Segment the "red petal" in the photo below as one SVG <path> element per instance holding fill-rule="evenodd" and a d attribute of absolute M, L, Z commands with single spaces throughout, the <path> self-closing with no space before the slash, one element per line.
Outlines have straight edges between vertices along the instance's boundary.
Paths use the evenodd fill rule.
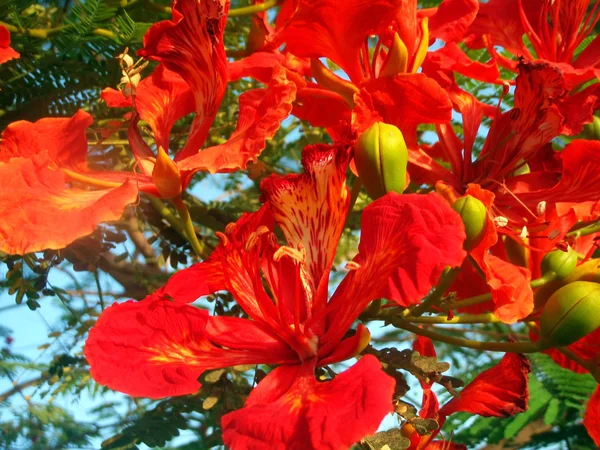
<path fill-rule="evenodd" d="M 362 85 L 363 89 L 359 95 L 364 97 L 365 93 L 371 96 L 373 107 L 385 122 L 397 126 L 405 135 L 405 139 L 410 140 L 418 124 L 429 123 L 435 124 L 447 122 L 451 120 L 452 105 L 447 92 L 441 88 L 437 82 L 422 74 L 400 74 L 393 77 L 387 77 L 371 80 Z M 372 124 L 368 123 L 359 126 L 360 132 Z"/>
<path fill-rule="evenodd" d="M 351 110 L 346 102 L 339 94 L 320 88 L 307 88 L 299 90 L 293 110 L 293 114 L 297 117 L 308 122 L 315 127 L 333 128 L 334 134 L 338 128 L 350 123 L 351 119 Z"/>
<path fill-rule="evenodd" d="M 440 49 L 428 54 L 426 62 L 422 69 L 427 75 L 433 64 L 438 70 L 444 70 L 455 71 L 470 78 L 492 83 L 499 81 L 500 73 L 494 59 L 484 63 L 477 61 L 472 61 L 456 43 L 449 43 Z M 428 63 L 430 68 L 427 70 Z"/>
<path fill-rule="evenodd" d="M 258 352 L 263 352 L 269 355 L 269 359 L 277 362 L 281 364 L 293 364 L 298 362 L 297 354 L 293 351 L 278 337 L 269 328 L 252 321 L 240 318 L 223 316 L 210 316 L 208 322 L 206 330 L 211 342 L 228 349 L 237 350 L 250 350 Z"/>
<path fill-rule="evenodd" d="M 186 269 L 176 272 L 160 290 L 161 294 L 169 298 L 178 303 L 191 303 L 203 296 L 209 295 L 226 288 L 227 282 L 224 277 L 222 263 L 218 258 L 212 257 L 205 261 L 193 265 Z"/>
<path fill-rule="evenodd" d="M 525 29 L 522 24 L 519 13 L 519 7 L 520 0 L 490 0 L 486 3 L 480 4 L 479 11 L 475 20 L 467 32 L 473 34 L 476 38 L 480 38 L 485 35 L 490 35 L 492 45 L 502 47 L 515 55 L 523 55 L 527 57 L 532 57 L 524 44 L 522 37 L 525 33 Z"/>
<path fill-rule="evenodd" d="M 360 56 L 360 51 L 363 47 L 365 40 L 369 35 L 376 34 L 391 23 L 401 3 L 399 0 L 299 0 L 296 12 L 285 25 L 280 39 L 286 43 L 286 48 L 295 55 L 305 57 L 326 57 L 340 66 L 355 83 L 364 79 Z"/>
<path fill-rule="evenodd" d="M 467 412 L 487 417 L 508 417 L 526 410 L 529 398 L 528 383 L 528 374 L 530 370 L 530 364 L 524 356 L 507 352 L 499 364 L 481 373 L 461 391 L 459 395 L 445 404 L 438 413 L 443 416 L 448 416 L 456 412 Z"/>
<path fill-rule="evenodd" d="M 583 423 L 588 432 L 590 436 L 593 440 L 596 445 L 600 446 L 600 387 L 597 387 L 592 396 L 588 402 L 586 411 Z"/>
<path fill-rule="evenodd" d="M 454 212 L 442 197 L 434 193 L 426 195 L 390 193 L 368 206 L 363 212 L 359 253 L 353 260 L 360 268 L 351 271 L 342 282 L 330 300 L 328 318 L 330 329 L 322 342 L 332 345 L 338 341 L 370 301 L 383 297 L 407 306 L 418 303 L 437 282 L 442 271 L 447 265 L 459 266 L 466 255 L 462 247 L 465 237 L 463 224 L 458 214 Z"/>
<path fill-rule="evenodd" d="M 600 356 L 600 329 L 597 330 L 589 334 L 568 347 L 569 350 L 585 360 L 593 360 L 599 356 Z M 572 360 L 554 348 L 543 352 L 550 356 L 554 362 L 562 367 L 581 374 L 589 373 L 589 371 Z M 533 333 L 529 333 L 533 341 L 537 341 L 539 337 Z"/>
<path fill-rule="evenodd" d="M 0 65 L 12 59 L 20 58 L 20 54 L 10 47 L 10 33 L 8 29 L 4 26 L 0 24 Z"/>
<path fill-rule="evenodd" d="M 173 20 L 158 22 L 151 27 L 144 37 L 144 48 L 137 53 L 140 55 L 161 62 L 169 69 L 178 74 L 189 84 L 195 99 L 196 116 L 185 148 L 178 155 L 179 160 L 197 152 L 204 142 L 219 107 L 226 88 L 227 80 L 227 63 L 223 41 L 223 35 L 230 1 L 224 0 L 205 1 L 187 0 L 173 0 Z"/>
<path fill-rule="evenodd" d="M 2 132 L 2 140 L 0 144 L 0 162 L 7 162 L 14 157 L 30 158 L 40 154 L 47 154 L 49 159 L 62 166 L 76 167 L 85 164 L 88 148 L 85 131 L 93 122 L 92 116 L 80 109 L 72 118 L 43 118 L 36 122 L 18 121 L 11 124 Z"/>
<path fill-rule="evenodd" d="M 278 66 L 273 71 L 273 78 L 266 89 L 258 89 L 245 92 L 240 96 L 240 111 L 236 130 L 226 143 L 217 146 L 208 148 L 183 159 L 179 159 L 179 165 L 181 169 L 192 173 L 197 171 L 222 172 L 229 172 L 245 168 L 248 162 L 254 162 L 265 147 L 267 139 L 271 139 L 279 128 L 280 124 L 291 112 L 296 93 L 296 84 L 286 79 L 286 70 Z"/>
<path fill-rule="evenodd" d="M 308 272 L 311 292 L 316 296 L 317 308 L 324 306 L 327 296 L 328 276 L 345 222 L 350 199 L 349 191 L 346 185 L 346 172 L 350 154 L 347 148 L 316 145 L 304 149 L 302 159 L 305 173 L 300 175 L 289 175 L 285 177 L 272 176 L 262 182 L 261 189 L 270 207 L 276 221 L 283 231 L 289 246 L 296 249 L 301 245 L 306 252 L 305 266 Z"/>
<path fill-rule="evenodd" d="M 562 129 L 562 133 L 569 136 L 573 136 L 582 132 L 584 124 L 591 123 L 594 119 L 594 112 L 600 108 L 600 86 L 596 83 L 582 90 L 577 93 L 566 98 L 559 105 L 560 111 L 565 119 L 565 123 Z"/>
<path fill-rule="evenodd" d="M 206 370 L 243 364 L 278 363 L 277 357 L 259 349 L 220 349 L 209 341 L 206 330 L 208 315 L 206 311 L 187 305 L 176 304 L 153 295 L 140 302 L 132 301 L 113 305 L 104 311 L 91 331 L 85 345 L 85 356 L 90 364 L 92 377 L 101 384 L 130 395 L 157 398 L 195 393 L 199 388 L 198 377 Z"/>
<path fill-rule="evenodd" d="M 538 188 L 519 193 L 519 199 L 529 204 L 535 204 L 542 200 L 559 203 L 564 202 L 570 207 L 574 204 L 589 201 L 597 201 L 600 196 L 600 142 L 593 140 L 572 140 L 558 156 L 562 162 L 562 170 L 558 171 L 545 179 L 545 185 L 535 187 Z"/>
<path fill-rule="evenodd" d="M 105 88 L 101 93 L 100 98 L 105 101 L 108 106 L 112 108 L 130 108 L 132 105 L 132 98 L 124 95 L 122 91 L 116 89 L 110 88 Z"/>
<path fill-rule="evenodd" d="M 564 120 L 558 109 L 557 105 L 566 92 L 564 76 L 555 66 L 545 62 L 530 62 L 523 60 L 519 63 L 519 75 L 516 80 L 515 99 L 515 108 L 496 118 L 492 125 L 482 151 L 475 165 L 475 171 L 477 175 L 498 180 L 509 176 L 522 161 L 532 157 L 561 132 Z"/>
<path fill-rule="evenodd" d="M 11 254 L 21 254 L 50 249 L 63 248 L 78 238 L 91 233 L 99 223 L 118 219 L 127 205 L 137 201 L 138 188 L 132 182 L 116 183 L 114 188 L 91 191 L 69 187 L 69 181 L 63 172 L 57 169 L 61 167 L 84 168 L 87 149 L 85 130 L 91 123 L 91 116 L 81 111 L 69 119 L 42 119 L 34 123 L 22 121 L 13 123 L 3 132 L 0 147 L 0 213 L 4 219 L 0 222 L 0 249 Z"/>
<path fill-rule="evenodd" d="M 439 6 L 435 14 L 431 16 L 428 25 L 431 38 L 440 39 L 447 43 L 460 40 L 477 15 L 479 4 L 478 0 L 444 0 Z"/>
<path fill-rule="evenodd" d="M 275 369 L 252 391 L 244 408 L 225 415 L 222 419 L 223 439 L 226 445 L 233 450 L 284 450 L 288 449 L 317 450 L 337 450 L 346 449 L 363 437 L 376 431 L 381 421 L 391 410 L 391 402 L 395 381 L 381 370 L 381 364 L 373 357 L 367 354 L 352 367 L 328 382 L 317 382 L 313 374 L 313 366 L 309 363 L 299 366 L 286 366 Z"/>

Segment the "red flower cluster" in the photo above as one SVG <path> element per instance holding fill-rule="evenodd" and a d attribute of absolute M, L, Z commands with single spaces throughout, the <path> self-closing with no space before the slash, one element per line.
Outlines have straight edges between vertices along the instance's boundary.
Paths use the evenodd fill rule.
<path fill-rule="evenodd" d="M 199 377 L 208 370 L 244 364 L 277 365 L 250 394 L 244 407 L 222 417 L 223 439 L 231 449 L 345 449 L 377 429 L 383 417 L 391 411 L 395 382 L 372 355 L 361 355 L 371 337 L 364 324 L 354 324 L 371 301 L 382 298 L 410 314 L 443 276 L 458 299 L 433 305 L 429 312 L 487 313 L 502 323 L 528 322 L 533 338 L 561 366 L 600 377 L 600 329 L 558 350 L 543 332 L 544 308 L 554 293 L 574 282 L 597 282 L 598 260 L 593 258 L 600 216 L 600 136 L 585 140 L 580 135 L 600 107 L 600 38 L 588 39 L 600 16 L 599 2 L 544 0 L 443 0 L 438 8 L 418 9 L 416 0 L 283 0 L 273 26 L 265 13 L 254 16 L 246 57 L 233 62 L 227 59 L 223 42 L 229 0 L 173 0 L 173 18 L 151 26 L 137 55 L 158 63 L 151 75 L 141 80 L 131 56 L 122 54 L 123 90 L 105 89 L 101 95 L 110 107 L 125 108 L 135 172 L 101 170 L 87 166 L 86 129 L 93 121 L 85 111 L 68 118 L 13 123 L 1 134 L 0 159 L 0 250 L 11 254 L 61 248 L 92 231 L 98 223 L 117 219 L 141 192 L 177 202 L 195 173 L 239 171 L 258 157 L 288 114 L 327 129 L 335 144 L 308 146 L 302 156 L 304 174 L 267 177 L 261 184 L 263 206 L 217 234 L 221 243 L 206 260 L 175 274 L 165 286 L 143 300 L 117 304 L 105 310 L 91 332 L 84 351 L 97 382 L 130 395 L 154 398 L 195 393 L 200 388 Z M 398 127 L 403 137 L 413 192 L 426 187 L 430 194 L 386 193 L 363 210 L 358 254 L 348 265 L 349 273 L 329 298 L 329 276 L 351 202 L 346 182 L 347 168 L 355 172 L 353 152 L 356 139 L 378 122 Z M 523 356 L 508 352 L 498 365 L 481 374 L 442 408 L 425 380 L 422 416 L 443 423 L 447 416 L 459 411 L 501 418 L 527 409 L 529 364 Z M 202 150 L 229 82 L 242 78 L 254 78 L 267 86 L 240 94 L 238 126 L 227 142 Z M 189 303 L 221 290 L 230 292 L 244 312 L 242 317 L 213 316 Z M 498 105 L 490 105 L 459 87 L 454 74 L 504 87 Z M 377 156 L 371 176 L 406 176 L 406 167 L 387 167 L 385 136 L 378 135 L 371 154 Z M 174 122 L 194 113 L 186 144 L 172 159 L 168 155 Z M 583 424 L 600 446 L 600 387 L 589 401 Z M 358 363 L 330 380 L 316 380 L 316 369 L 359 356 Z M 447 444 L 404 427 L 413 449 L 449 448 Z M 546 264 L 550 252 L 576 252 L 571 271 Z M 0 63 L 19 55 L 8 46 L 8 32 L 0 26 Z M 426 123 L 436 129 L 437 141 L 425 145 L 419 127 Z M 431 342 L 420 338 L 415 347 L 422 355 L 436 356 Z M 151 126 L 155 147 L 144 141 L 139 120 Z M 471 60 L 466 49 L 480 49 L 488 61 Z M 503 104 L 503 99 L 514 87 L 514 105 Z M 451 125 L 461 118 L 462 135 Z M 286 243 L 281 245 L 275 231 L 282 230 Z M 500 76 L 516 72 L 514 81 Z M 578 308 L 564 311 L 564 320 Z"/>

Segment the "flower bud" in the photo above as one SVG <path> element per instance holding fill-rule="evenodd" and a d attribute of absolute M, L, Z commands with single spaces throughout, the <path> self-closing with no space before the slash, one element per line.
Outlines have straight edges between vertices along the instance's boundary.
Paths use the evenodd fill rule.
<path fill-rule="evenodd" d="M 586 281 L 576 281 L 560 288 L 549 298 L 542 312 L 540 320 L 540 335 L 542 343 L 553 347 L 568 346 L 594 331 L 600 327 L 600 284 Z"/>
<path fill-rule="evenodd" d="M 483 235 L 487 224 L 487 210 L 484 204 L 476 198 L 470 195 L 466 195 L 455 201 L 452 207 L 461 217 L 465 226 L 465 232 L 467 237 L 464 244 L 465 249 L 469 250 L 476 246 Z"/>
<path fill-rule="evenodd" d="M 577 265 L 578 257 L 577 259 L 577 254 L 570 246 L 566 252 L 559 249 L 547 253 L 542 260 L 541 265 L 541 271 L 543 275 L 555 274 L 557 278 L 562 279 L 568 277 L 573 271 Z"/>
<path fill-rule="evenodd" d="M 172 199 L 179 196 L 182 191 L 180 170 L 178 166 L 160 146 L 152 174 L 153 181 L 162 198 L 167 199 Z"/>
<path fill-rule="evenodd" d="M 406 171 L 408 159 L 408 150 L 401 131 L 395 126 L 380 122 L 376 122 L 358 138 L 355 149 L 355 164 L 360 178 L 369 196 L 373 199 L 380 198 L 388 192 L 402 193 L 406 187 L 407 181 L 407 175 Z"/>

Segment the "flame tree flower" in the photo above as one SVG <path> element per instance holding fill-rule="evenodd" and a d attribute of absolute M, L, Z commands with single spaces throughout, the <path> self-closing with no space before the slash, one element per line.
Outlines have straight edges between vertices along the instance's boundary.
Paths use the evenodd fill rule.
<path fill-rule="evenodd" d="M 21 254 L 48 249 L 61 249 L 76 239 L 92 232 L 98 223 L 118 219 L 127 205 L 136 202 L 138 191 L 173 201 L 186 225 L 186 234 L 197 253 L 202 253 L 195 234 L 187 231 L 192 228 L 187 210 L 180 197 L 197 171 L 227 172 L 243 168 L 260 154 L 269 138 L 273 137 L 283 119 L 289 115 L 296 92 L 296 85 L 288 80 L 282 68 L 274 67 L 272 80 L 265 89 L 257 89 L 241 94 L 237 128 L 225 143 L 200 151 L 220 105 L 228 80 L 223 35 L 230 1 L 200 2 L 193 0 L 180 0 L 173 3 L 173 20 L 160 22 L 151 27 L 144 39 L 143 55 L 161 62 L 152 75 L 139 83 L 139 95 L 135 100 L 136 113 L 129 128 L 129 140 L 139 173 L 91 169 L 86 163 L 87 145 L 84 131 L 92 124 L 92 117 L 81 110 L 70 119 L 49 118 L 33 123 L 22 121 L 11 124 L 3 133 L 0 145 L 0 170 L 2 174 L 0 198 L 0 211 L 11 219 L 0 223 L 0 249 L 6 253 Z M 171 128 L 176 120 L 195 110 L 195 118 L 185 146 L 172 161 L 167 152 Z M 157 154 L 143 140 L 137 127 L 139 116 L 147 121 L 153 129 L 158 148 Z M 125 106 L 133 103 L 119 92 L 105 91 L 104 96 L 112 106 Z M 65 222 L 63 214 L 71 214 L 71 220 Z"/>
<path fill-rule="evenodd" d="M 390 410 L 395 381 L 383 372 L 378 361 L 369 355 L 361 357 L 354 366 L 325 383 L 315 380 L 315 368 L 346 360 L 360 353 L 371 339 L 368 330 L 360 324 L 354 334 L 347 333 L 361 312 L 373 300 L 384 297 L 392 301 L 414 302 L 429 292 L 446 266 L 459 266 L 465 256 L 462 245 L 465 236 L 461 219 L 438 194 L 418 195 L 389 194 L 364 209 L 359 253 L 348 265 L 350 271 L 328 302 L 328 277 L 351 200 L 345 181 L 350 152 L 346 147 L 317 145 L 305 149 L 303 155 L 304 174 L 268 178 L 261 184 L 265 203 L 258 212 L 245 215 L 219 235 L 221 243 L 208 259 L 174 275 L 165 286 L 141 302 L 129 301 L 106 309 L 86 340 L 85 353 L 97 382 L 131 395 L 155 398 L 195 393 L 200 386 L 197 378 L 206 370 L 242 364 L 278 364 L 252 392 L 243 408 L 225 415 L 222 420 L 224 442 L 233 449 L 345 449 L 375 429 Z M 213 316 L 187 303 L 220 290 L 230 291 L 248 318 Z M 275 224 L 281 229 L 288 243 L 279 245 L 274 235 Z"/>

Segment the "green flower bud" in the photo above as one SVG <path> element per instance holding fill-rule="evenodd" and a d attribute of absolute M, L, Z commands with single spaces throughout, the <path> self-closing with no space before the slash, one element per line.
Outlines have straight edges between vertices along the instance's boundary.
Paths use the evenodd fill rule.
<path fill-rule="evenodd" d="M 568 277 L 573 271 L 577 265 L 578 258 L 577 257 L 577 253 L 570 247 L 566 252 L 559 249 L 550 252 L 543 257 L 541 264 L 541 270 L 543 275 L 549 275 L 551 272 L 555 274 L 557 278 L 562 279 Z"/>
<path fill-rule="evenodd" d="M 461 217 L 465 226 L 465 232 L 467 237 L 464 244 L 465 249 L 469 250 L 476 246 L 483 235 L 487 224 L 487 210 L 484 204 L 476 198 L 470 195 L 466 195 L 455 201 L 452 207 Z"/>
<path fill-rule="evenodd" d="M 557 290 L 548 300 L 542 312 L 540 320 L 540 334 L 541 342 L 553 347 L 568 346 L 594 331 L 600 327 L 600 284 L 586 281 L 578 281 L 569 284 Z"/>
<path fill-rule="evenodd" d="M 406 187 L 408 154 L 407 147 L 401 132 L 397 127 L 380 122 L 376 122 L 360 136 L 356 143 L 355 152 L 355 164 L 360 178 L 369 196 L 374 199 L 380 198 L 388 192 L 402 193 Z"/>

